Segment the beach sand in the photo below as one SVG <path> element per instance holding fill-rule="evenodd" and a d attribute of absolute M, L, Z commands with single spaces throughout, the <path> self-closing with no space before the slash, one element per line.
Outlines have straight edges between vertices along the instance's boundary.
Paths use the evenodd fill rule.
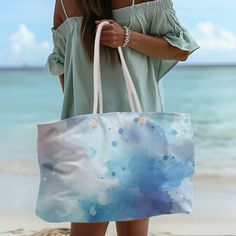
<path fill-rule="evenodd" d="M 194 199 L 193 212 L 190 214 L 180 214 L 156 216 L 150 218 L 149 229 L 149 236 L 165 236 L 172 235 L 185 236 L 228 235 L 236 235 L 236 180 L 231 178 L 225 178 L 213 176 L 206 178 L 196 176 L 194 182 Z M 0 212 L 0 235 L 31 235 L 35 232 L 41 231 L 41 234 L 35 234 L 35 236 L 55 235 L 59 236 L 68 233 L 70 225 L 69 223 L 58 224 L 45 222 L 30 212 L 24 213 L 20 212 L 8 211 L 6 209 Z M 115 226 L 115 222 L 110 222 L 106 236 L 116 236 Z M 48 232 L 53 229 L 58 229 L 58 234 L 42 234 L 42 230 L 48 228 Z M 59 232 L 59 228 L 64 228 L 60 234 Z"/>

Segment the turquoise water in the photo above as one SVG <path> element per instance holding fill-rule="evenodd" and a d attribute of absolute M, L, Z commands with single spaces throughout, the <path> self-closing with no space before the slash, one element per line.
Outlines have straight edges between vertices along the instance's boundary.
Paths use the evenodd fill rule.
<path fill-rule="evenodd" d="M 163 78 L 163 82 L 165 98 L 165 112 L 185 112 L 191 115 L 196 144 L 195 150 L 197 169 L 200 174 L 236 175 L 236 124 L 235 120 L 236 114 L 236 94 L 235 90 L 236 86 L 236 68 L 224 67 L 217 68 L 209 67 L 177 67 Z M 0 171 L 11 172 L 18 172 L 26 174 L 34 174 L 38 172 L 37 167 L 36 145 L 37 123 L 47 122 L 59 119 L 63 99 L 63 95 L 58 77 L 53 77 L 45 70 L 27 70 L 23 71 L 0 71 Z"/>

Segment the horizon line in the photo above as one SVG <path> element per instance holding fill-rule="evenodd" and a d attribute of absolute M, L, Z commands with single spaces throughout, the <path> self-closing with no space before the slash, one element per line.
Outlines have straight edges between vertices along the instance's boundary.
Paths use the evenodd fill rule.
<path fill-rule="evenodd" d="M 221 63 L 211 64 L 199 64 L 195 63 L 197 64 L 188 64 L 183 65 L 179 64 L 174 67 L 181 67 L 186 68 L 195 67 L 195 68 L 199 67 L 203 68 L 201 67 L 236 67 L 236 63 L 229 64 L 231 63 L 225 64 Z M 24 65 L 26 66 L 0 66 L 0 71 L 7 70 L 47 70 L 47 68 L 43 66 L 30 66 Z"/>

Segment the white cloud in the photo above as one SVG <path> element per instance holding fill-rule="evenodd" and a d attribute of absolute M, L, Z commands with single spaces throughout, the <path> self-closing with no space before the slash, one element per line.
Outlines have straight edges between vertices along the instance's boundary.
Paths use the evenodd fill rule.
<path fill-rule="evenodd" d="M 196 31 L 194 33 L 196 39 L 201 46 L 203 52 L 204 51 L 213 51 L 211 50 L 218 51 L 225 51 L 232 52 L 232 50 L 236 50 L 236 35 L 232 32 L 224 28 L 219 27 L 212 22 L 207 21 L 209 22 L 198 23 Z"/>
<path fill-rule="evenodd" d="M 9 40 L 9 46 L 3 53 L 1 57 L 0 55 L 0 64 L 3 65 L 12 65 L 16 66 L 23 65 L 41 65 L 45 63 L 46 57 L 50 51 L 50 46 L 48 41 L 37 42 L 35 34 L 28 29 L 26 25 L 22 24 L 20 24 L 18 30 L 10 35 Z"/>

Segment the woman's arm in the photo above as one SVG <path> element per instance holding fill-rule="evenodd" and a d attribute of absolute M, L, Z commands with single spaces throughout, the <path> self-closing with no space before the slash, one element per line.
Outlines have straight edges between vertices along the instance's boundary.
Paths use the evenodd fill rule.
<path fill-rule="evenodd" d="M 64 93 L 64 74 L 63 74 L 59 76 L 60 81 L 63 93 Z"/>
<path fill-rule="evenodd" d="M 189 51 L 182 50 L 172 45 L 164 39 L 160 37 L 142 34 L 142 33 L 131 31 L 131 35 L 130 40 L 128 44 L 129 47 L 147 56 L 153 57 L 165 60 L 174 60 L 183 61 L 187 60 L 189 55 Z M 124 39 L 124 28 L 119 25 L 116 21 L 108 19 L 105 20 L 110 22 L 110 25 L 105 25 L 102 30 L 101 37 L 101 44 L 105 46 L 110 46 L 108 47 L 116 48 L 123 45 Z M 97 21 L 94 22 L 97 24 L 104 20 Z"/>
<path fill-rule="evenodd" d="M 173 46 L 164 39 L 160 37 L 147 35 L 133 31 L 129 31 L 131 32 L 130 39 L 128 46 L 133 49 L 148 56 L 155 57 L 164 60 L 171 60 L 186 61 L 188 57 L 189 53 L 189 51 L 182 50 L 174 46 Z"/>

